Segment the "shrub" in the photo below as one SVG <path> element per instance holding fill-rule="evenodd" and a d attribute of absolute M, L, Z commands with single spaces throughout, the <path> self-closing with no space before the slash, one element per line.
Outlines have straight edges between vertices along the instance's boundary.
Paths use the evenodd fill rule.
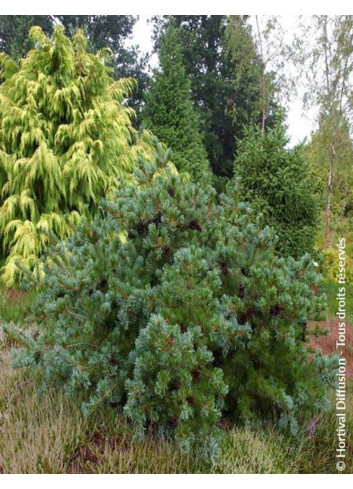
<path fill-rule="evenodd" d="M 87 41 L 82 31 L 78 30 L 71 40 L 64 35 L 62 26 L 54 28 L 53 39 L 47 38 L 39 27 L 32 27 L 30 34 L 36 45 L 18 65 L 4 54 L 0 58 L 0 75 L 3 80 L 0 89 L 0 236 L 6 261 L 1 278 L 7 286 L 11 286 L 21 278 L 21 272 L 16 265 L 16 261 L 25 265 L 38 275 L 41 271 L 38 267 L 38 257 L 45 251 L 49 241 L 47 231 L 54 232 L 59 238 L 65 238 L 83 214 L 97 212 L 100 199 L 108 196 L 121 177 L 132 172 L 136 153 L 139 146 L 133 144 L 137 138 L 131 124 L 132 111 L 124 102 L 133 85 L 133 80 L 114 81 L 107 66 L 107 52 L 102 51 L 96 55 L 88 52 L 86 47 Z"/>
<path fill-rule="evenodd" d="M 271 418 L 295 434 L 301 413 L 318 409 L 325 404 L 325 392 L 335 373 L 335 360 L 309 351 L 302 341 L 303 326 L 310 315 L 321 315 L 323 308 L 322 300 L 314 297 L 312 287 L 318 280 L 308 254 L 300 260 L 278 258 L 274 252 L 274 235 L 268 227 L 263 228 L 247 206 L 237 200 L 237 187 L 232 183 L 220 197 L 211 186 L 202 187 L 184 179 L 170 167 L 167 155 L 157 146 L 154 163 L 141 161 L 135 173 L 135 182 L 118 191 L 114 201 L 103 203 L 104 217 L 81 221 L 78 233 L 52 249 L 41 293 L 34 309 L 36 320 L 44 325 L 38 339 L 26 336 L 19 339 L 25 347 L 14 352 L 15 365 L 42 368 L 44 375 L 44 386 L 56 378 L 68 393 L 84 392 L 87 399 L 83 409 L 88 413 L 104 402 L 121 407 L 136 426 L 136 433 L 141 436 L 148 427 L 176 438 L 185 451 L 197 442 L 215 457 L 224 417 L 249 423 Z"/>
<path fill-rule="evenodd" d="M 258 128 L 250 128 L 241 142 L 235 164 L 235 175 L 240 178 L 241 192 L 242 198 L 250 203 L 254 209 L 264 214 L 265 222 L 275 230 L 278 237 L 277 249 L 283 256 L 292 256 L 297 259 L 307 253 L 312 254 L 315 242 L 318 219 L 318 201 L 316 195 L 316 186 L 314 176 L 310 174 L 308 163 L 302 146 L 297 146 L 291 149 L 287 147 L 289 141 L 285 133 L 285 128 L 281 120 L 278 120 L 275 127 L 265 132 Z"/>
<path fill-rule="evenodd" d="M 324 261 L 323 265 L 325 277 L 325 282 L 331 282 L 338 283 L 339 279 L 339 265 L 340 259 L 338 247 L 330 247 L 323 250 Z M 353 261 L 348 252 L 345 256 L 345 281 L 348 285 L 353 283 Z"/>

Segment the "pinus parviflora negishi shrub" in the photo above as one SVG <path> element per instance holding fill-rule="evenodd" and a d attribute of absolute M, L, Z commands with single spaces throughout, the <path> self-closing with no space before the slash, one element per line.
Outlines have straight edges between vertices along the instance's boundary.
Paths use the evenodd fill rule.
<path fill-rule="evenodd" d="M 302 413 L 319 409 L 325 405 L 325 392 L 335 373 L 334 359 L 309 351 L 301 339 L 302 327 L 310 315 L 322 314 L 322 300 L 314 297 L 312 286 L 317 280 L 310 257 L 306 255 L 300 260 L 278 258 L 274 253 L 274 233 L 255 219 L 248 207 L 238 201 L 236 185 L 232 183 L 220 197 L 211 186 L 202 187 L 184 179 L 170 168 L 167 155 L 157 146 L 154 163 L 141 162 L 135 172 L 135 183 L 120 190 L 112 201 L 104 203 L 104 217 L 81 221 L 77 233 L 50 251 L 51 264 L 47 264 L 42 292 L 34 309 L 36 320 L 42 325 L 39 337 L 19 336 L 8 328 L 7 332 L 25 345 L 14 352 L 14 365 L 40 368 L 43 372 L 44 386 L 56 378 L 68 394 L 86 393 L 85 412 L 89 413 L 105 401 L 122 409 L 133 422 L 138 436 L 142 436 L 147 428 L 175 438 L 185 451 L 198 443 L 215 456 L 221 431 L 222 417 L 248 423 L 271 419 L 295 434 Z"/>
<path fill-rule="evenodd" d="M 123 103 L 133 86 L 133 81 L 128 79 L 114 81 L 107 66 L 108 52 L 102 51 L 95 55 L 86 50 L 87 41 L 82 31 L 78 30 L 71 40 L 64 35 L 63 27 L 55 27 L 52 39 L 47 38 L 39 27 L 33 27 L 30 31 L 30 37 L 35 41 L 35 48 L 18 64 L 2 53 L 0 60 L 0 77 L 3 82 L 0 87 L 0 237 L 6 262 L 2 275 L 4 283 L 11 287 L 22 275 L 15 262 L 20 262 L 38 273 L 38 256 L 45 251 L 48 241 L 47 231 L 53 232 L 60 238 L 65 238 L 83 213 L 97 213 L 99 199 L 108 196 L 122 176 L 132 171 L 138 145 L 133 145 L 135 134 L 131 124 L 132 110 Z"/>
<path fill-rule="evenodd" d="M 312 253 L 315 241 L 318 221 L 318 201 L 315 194 L 316 186 L 312 176 L 302 146 L 297 146 L 291 149 L 287 147 L 288 141 L 285 127 L 280 119 L 273 128 L 263 133 L 260 128 L 250 127 L 240 144 L 235 164 L 235 174 L 240 180 L 241 197 L 250 203 L 254 210 L 263 213 L 265 217 L 265 223 L 272 227 L 278 235 L 277 249 L 283 256 L 292 256 L 297 259 L 307 253 Z"/>

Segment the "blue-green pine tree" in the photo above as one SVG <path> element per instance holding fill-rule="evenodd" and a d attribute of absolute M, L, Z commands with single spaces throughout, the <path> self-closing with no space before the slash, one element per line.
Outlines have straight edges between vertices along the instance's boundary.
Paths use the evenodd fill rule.
<path fill-rule="evenodd" d="M 322 298 L 314 297 L 313 286 L 318 280 L 308 254 L 299 261 L 277 257 L 274 250 L 274 235 L 238 198 L 238 188 L 231 182 L 225 195 L 219 196 L 211 185 L 202 186 L 175 172 L 161 146 L 157 145 L 154 161 L 150 164 L 141 159 L 134 174 L 135 182 L 123 186 L 112 201 L 105 202 L 102 208 L 103 216 L 82 221 L 76 234 L 52 249 L 41 293 L 34 308 L 35 319 L 41 326 L 38 338 L 19 334 L 7 328 L 8 334 L 25 347 L 14 352 L 15 365 L 41 369 L 44 387 L 57 380 L 68 394 L 85 396 L 85 413 L 98 408 L 104 401 L 117 406 L 133 421 L 137 436 L 141 436 L 149 429 L 176 439 L 183 450 L 188 451 L 197 443 L 212 457 L 217 456 L 222 417 L 245 424 L 272 420 L 296 434 L 302 415 L 325 407 L 327 390 L 335 374 L 335 359 L 310 350 L 301 338 L 303 324 L 311 317 L 319 318 L 323 309 Z"/>

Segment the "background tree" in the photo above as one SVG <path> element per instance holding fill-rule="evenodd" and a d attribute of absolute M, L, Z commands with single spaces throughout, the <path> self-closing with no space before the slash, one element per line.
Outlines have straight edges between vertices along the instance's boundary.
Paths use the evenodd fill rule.
<path fill-rule="evenodd" d="M 127 47 L 126 40 L 131 38 L 134 26 L 137 20 L 137 16 L 121 15 L 43 15 L 32 16 L 10 15 L 0 17 L 0 52 L 3 51 L 16 61 L 24 56 L 33 46 L 33 41 L 28 36 L 29 29 L 34 26 L 40 26 L 46 35 L 50 36 L 55 26 L 59 24 L 64 26 L 66 35 L 71 37 L 78 28 L 83 29 L 88 39 L 88 50 L 94 53 L 103 48 L 109 47 L 113 54 L 110 62 L 113 68 L 115 79 L 127 77 L 135 78 L 138 82 L 133 92 L 129 98 L 130 105 L 139 113 L 143 94 L 149 78 L 147 71 L 148 54 L 143 55 L 137 45 Z"/>
<path fill-rule="evenodd" d="M 40 26 L 46 35 L 51 35 L 53 30 L 53 16 L 47 15 L 0 15 L 0 52 L 4 52 L 10 56 L 13 60 L 18 60 L 26 54 L 33 46 L 33 41 L 28 35 L 30 28 L 34 26 Z"/>
<path fill-rule="evenodd" d="M 263 96 L 261 91 L 263 74 L 262 67 L 255 45 L 251 26 L 247 23 L 243 17 L 234 15 L 224 19 L 225 23 L 225 38 L 227 53 L 234 64 L 233 81 L 234 94 L 238 94 L 245 90 L 248 95 L 247 103 L 239 104 L 239 95 L 235 95 L 236 99 L 233 109 L 233 116 L 235 121 L 238 120 L 243 121 L 243 125 L 246 126 L 253 124 L 261 120 L 263 111 Z"/>
<path fill-rule="evenodd" d="M 331 217 L 332 199 L 337 182 L 337 176 L 340 172 L 339 166 L 345 161 L 345 155 L 350 144 L 348 136 L 351 132 L 350 122 L 353 112 L 352 98 L 353 46 L 353 18 L 349 16 L 312 16 L 309 25 L 302 25 L 301 48 L 298 65 L 302 66 L 307 77 L 307 88 L 304 99 L 305 107 L 309 108 L 314 104 L 319 106 L 319 121 L 318 137 L 320 141 L 320 151 L 325 153 L 322 163 L 328 162 L 326 168 L 327 176 L 324 228 L 324 243 L 327 248 L 330 244 Z M 306 44 L 302 39 L 311 39 Z"/>
<path fill-rule="evenodd" d="M 201 129 L 205 136 L 205 145 L 207 153 L 213 172 L 217 175 L 232 177 L 234 156 L 237 150 L 237 141 L 242 138 L 244 127 L 250 122 L 261 123 L 261 115 L 258 110 L 260 98 L 259 85 L 260 74 L 256 66 L 244 68 L 246 57 L 249 51 L 250 33 L 245 16 L 240 16 L 237 27 L 241 34 L 236 49 L 237 54 L 233 57 L 227 47 L 225 28 L 228 21 L 222 16 L 193 15 L 173 16 L 155 17 L 155 35 L 156 49 L 158 50 L 162 36 L 169 24 L 173 22 L 180 30 L 180 40 L 182 47 L 183 62 L 187 78 L 191 79 L 192 100 L 200 115 Z M 259 63 L 259 59 L 253 56 L 253 51 L 248 63 Z M 273 101 L 269 102 L 269 114 L 272 113 Z M 268 116 L 268 124 L 271 125 L 271 118 Z"/>
<path fill-rule="evenodd" d="M 112 63 L 114 77 L 117 79 L 128 77 L 136 79 L 137 84 L 133 92 L 129 98 L 129 105 L 134 108 L 139 118 L 143 95 L 149 80 L 149 76 L 147 70 L 147 66 L 149 55 L 141 53 L 139 46 L 135 45 L 127 46 L 125 41 L 132 37 L 133 28 L 138 19 L 138 16 L 124 15 L 59 15 L 54 17 L 65 27 L 65 31 L 67 35 L 72 36 L 77 29 L 82 28 L 87 36 L 88 42 L 88 49 L 94 53 L 103 48 L 110 48 L 113 54 Z"/>
<path fill-rule="evenodd" d="M 275 27 L 268 22 L 266 29 L 260 27 L 260 23 L 256 15 L 255 30 L 250 23 L 248 18 L 233 15 L 225 17 L 225 35 L 227 50 L 228 54 L 233 62 L 235 67 L 234 74 L 234 87 L 237 92 L 245 87 L 248 95 L 248 103 L 241 107 L 235 106 L 235 120 L 238 116 L 239 110 L 247 113 L 241 114 L 240 120 L 245 120 L 244 127 L 250 124 L 259 123 L 264 132 L 268 120 L 271 127 L 272 117 L 272 113 L 275 109 L 275 97 L 277 90 L 277 86 L 274 73 L 270 69 L 269 64 L 272 54 L 267 53 L 269 41 L 268 37 L 270 32 Z"/>
<path fill-rule="evenodd" d="M 146 128 L 151 130 L 160 140 L 173 150 L 173 160 L 177 168 L 181 171 L 187 171 L 198 180 L 207 179 L 210 175 L 210 168 L 199 127 L 199 117 L 191 102 L 191 82 L 186 76 L 182 60 L 181 47 L 179 40 L 179 29 L 171 26 L 162 39 L 159 52 L 160 70 L 155 72 L 150 88 L 146 95 L 146 104 L 143 111 L 143 123 Z"/>
<path fill-rule="evenodd" d="M 240 144 L 238 155 L 235 162 L 235 175 L 240 178 L 241 192 L 245 200 L 250 201 L 254 210 L 264 214 L 266 224 L 274 228 L 279 238 L 277 248 L 282 255 L 299 258 L 306 253 L 312 253 L 316 235 L 318 212 L 318 204 L 316 194 L 317 186 L 309 170 L 309 166 L 302 147 L 298 146 L 292 149 L 287 148 L 288 141 L 285 128 L 280 119 L 274 128 L 264 132 L 259 128 L 249 128 L 245 137 Z"/>
<path fill-rule="evenodd" d="M 260 16 L 256 15 L 251 17 L 251 21 L 253 25 L 253 40 L 256 52 L 258 57 L 260 90 L 261 126 L 263 132 L 268 124 L 271 114 L 271 101 L 276 100 L 283 100 L 287 103 L 296 92 L 296 78 L 292 63 L 293 53 L 292 43 L 286 41 L 285 32 L 277 16 Z"/>
<path fill-rule="evenodd" d="M 353 217 L 353 145 L 350 134 L 350 128 L 347 121 L 341 119 L 336 121 L 337 126 L 336 129 L 339 135 L 336 141 L 337 153 L 336 165 L 334 175 L 334 182 L 330 207 L 331 220 L 330 221 L 330 234 L 336 230 L 338 226 L 342 225 L 344 221 Z M 306 147 L 307 156 L 310 162 L 311 170 L 318 180 L 321 208 L 325 209 L 327 202 L 327 192 L 328 174 L 330 166 L 330 138 L 328 137 L 332 131 L 332 120 L 322 117 L 319 121 L 319 126 L 317 131 L 313 133 L 310 141 Z M 322 238 L 319 242 L 323 242 Z"/>
<path fill-rule="evenodd" d="M 4 54 L 1 58 L 1 76 L 5 81 L 0 87 L 0 185 L 2 190 L 0 204 L 0 233 L 6 261 L 2 277 L 6 285 L 13 285 L 21 274 L 15 263 L 21 261 L 38 274 L 38 257 L 45 250 L 49 237 L 45 230 L 53 232 L 62 239 L 70 232 L 70 227 L 84 213 L 95 214 L 99 200 L 115 188 L 120 177 L 133 169 L 136 149 L 133 145 L 135 133 L 131 125 L 132 110 L 122 103 L 133 87 L 133 80 L 125 79 L 114 82 L 106 65 L 107 55 L 105 51 L 96 56 L 86 50 L 86 38 L 80 30 L 70 39 L 64 35 L 62 25 L 54 29 L 52 39 L 47 37 L 39 27 L 32 27 L 30 36 L 36 48 L 18 65 Z"/>
<path fill-rule="evenodd" d="M 318 199 L 320 203 L 321 216 L 318 236 L 316 237 L 317 247 L 322 251 L 325 259 L 322 263 L 322 270 L 327 281 L 337 282 L 339 278 L 339 271 L 337 265 L 339 261 L 339 251 L 336 244 L 340 238 L 345 237 L 346 243 L 346 257 L 345 266 L 347 283 L 353 282 L 353 227 L 353 146 L 347 122 L 341 119 L 336 121 L 338 125 L 335 129 L 338 135 L 335 143 L 337 151 L 334 173 L 334 182 L 330 204 L 330 220 L 329 247 L 325 246 L 325 235 L 324 231 L 327 219 L 323 219 L 327 205 L 327 187 L 330 164 L 331 149 L 332 119 L 324 117 L 320 121 L 319 128 L 312 136 L 306 147 L 306 152 L 312 174 L 318 183 Z"/>

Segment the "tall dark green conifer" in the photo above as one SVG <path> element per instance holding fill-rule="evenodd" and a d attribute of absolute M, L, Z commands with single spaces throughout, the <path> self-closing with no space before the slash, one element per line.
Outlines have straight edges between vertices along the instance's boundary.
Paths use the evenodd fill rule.
<path fill-rule="evenodd" d="M 255 47 L 250 28 L 246 21 L 246 16 L 237 16 L 237 37 L 232 31 L 229 18 L 218 15 L 178 15 L 174 16 L 158 16 L 154 17 L 155 27 L 155 48 L 159 52 L 164 33 L 172 23 L 179 29 L 179 40 L 182 50 L 182 60 L 186 75 L 190 81 L 192 90 L 191 99 L 200 117 L 201 129 L 205 137 L 205 146 L 210 164 L 215 175 L 231 177 L 233 173 L 234 156 L 238 151 L 239 141 L 244 137 L 244 128 L 252 123 L 261 124 L 261 108 L 262 100 L 260 88 L 261 72 L 259 59 L 255 51 Z M 272 127 L 277 109 L 275 100 L 271 96 L 267 103 L 266 127 Z"/>
<path fill-rule="evenodd" d="M 318 203 L 315 193 L 316 184 L 310 172 L 302 147 L 298 146 L 292 149 L 287 148 L 288 140 L 286 133 L 286 128 L 280 119 L 273 128 L 263 133 L 260 128 L 249 128 L 244 139 L 240 143 L 238 156 L 235 163 L 235 173 L 240 179 L 242 197 L 251 203 L 254 210 L 264 214 L 266 224 L 274 228 L 278 236 L 277 250 L 283 255 L 292 256 L 297 259 L 306 253 L 313 253 L 318 219 Z"/>
<path fill-rule="evenodd" d="M 179 170 L 188 172 L 198 179 L 209 177 L 211 173 L 200 131 L 198 117 L 191 101 L 191 84 L 186 75 L 182 60 L 182 56 L 178 30 L 172 26 L 165 35 L 160 50 L 160 71 L 156 72 L 149 91 L 146 96 L 146 104 L 143 114 L 144 125 L 154 133 L 163 142 L 173 150 L 173 161 Z"/>

